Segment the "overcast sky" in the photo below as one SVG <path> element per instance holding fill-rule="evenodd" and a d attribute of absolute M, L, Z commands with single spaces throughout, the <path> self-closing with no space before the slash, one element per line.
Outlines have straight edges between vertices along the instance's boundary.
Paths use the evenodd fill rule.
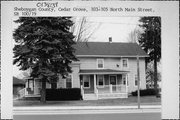
<path fill-rule="evenodd" d="M 134 30 L 134 29 L 138 27 L 139 21 L 138 23 L 139 17 L 89 17 L 87 19 L 90 24 L 90 25 L 92 28 L 96 26 L 99 26 L 95 31 L 93 35 L 89 41 L 91 41 L 108 42 L 108 38 L 111 37 L 113 42 L 127 42 L 127 39 L 130 32 Z M 13 67 L 13 75 L 16 76 L 21 77 L 23 76 L 19 75 L 21 73 L 15 65 Z M 17 24 L 13 24 L 13 27 L 16 28 L 17 26 Z"/>
<path fill-rule="evenodd" d="M 97 17 L 95 18 L 91 18 L 93 22 L 94 21 L 101 24 L 100 26 L 95 33 L 90 41 L 99 41 L 108 42 L 108 38 L 111 37 L 113 42 L 127 42 L 127 39 L 130 32 L 134 30 L 134 29 L 138 27 L 138 23 L 139 17 Z"/>

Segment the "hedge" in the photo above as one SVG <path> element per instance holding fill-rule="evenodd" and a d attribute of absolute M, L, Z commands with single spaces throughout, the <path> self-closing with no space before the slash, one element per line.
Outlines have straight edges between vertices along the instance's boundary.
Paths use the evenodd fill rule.
<path fill-rule="evenodd" d="M 140 90 L 140 96 L 147 96 L 156 95 L 156 93 L 155 89 L 142 89 L 144 90 Z M 132 96 L 137 96 L 137 90 L 133 92 L 132 91 Z"/>
<path fill-rule="evenodd" d="M 71 100 L 80 100 L 82 99 L 81 92 L 80 88 L 63 88 L 59 89 L 46 89 L 46 100 L 49 101 L 56 101 Z"/>

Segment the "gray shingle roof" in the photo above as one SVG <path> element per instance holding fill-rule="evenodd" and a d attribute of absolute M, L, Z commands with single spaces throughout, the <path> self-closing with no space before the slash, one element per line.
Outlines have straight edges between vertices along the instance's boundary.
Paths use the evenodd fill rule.
<path fill-rule="evenodd" d="M 111 43 L 107 42 L 79 42 L 74 46 L 75 50 L 76 48 L 75 55 L 103 55 L 120 56 L 136 56 L 137 54 L 142 57 L 148 57 L 148 56 L 145 52 L 145 51 L 141 49 L 141 48 L 138 44 L 134 43 L 125 43 L 115 42 Z"/>

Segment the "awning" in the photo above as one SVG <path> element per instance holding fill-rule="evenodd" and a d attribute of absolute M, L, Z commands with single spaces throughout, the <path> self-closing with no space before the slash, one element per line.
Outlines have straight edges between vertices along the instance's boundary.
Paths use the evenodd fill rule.
<path fill-rule="evenodd" d="M 81 69 L 79 73 L 79 74 L 83 75 L 81 74 L 126 74 L 130 71 L 119 70 L 107 69 Z"/>

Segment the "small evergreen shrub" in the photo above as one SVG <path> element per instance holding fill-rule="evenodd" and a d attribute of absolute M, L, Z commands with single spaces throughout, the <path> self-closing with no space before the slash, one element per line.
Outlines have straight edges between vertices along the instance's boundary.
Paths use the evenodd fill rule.
<path fill-rule="evenodd" d="M 155 89 L 142 89 L 144 90 L 140 90 L 140 96 L 147 96 L 156 95 L 156 93 Z M 137 90 L 133 92 L 132 91 L 132 96 L 137 96 Z"/>

